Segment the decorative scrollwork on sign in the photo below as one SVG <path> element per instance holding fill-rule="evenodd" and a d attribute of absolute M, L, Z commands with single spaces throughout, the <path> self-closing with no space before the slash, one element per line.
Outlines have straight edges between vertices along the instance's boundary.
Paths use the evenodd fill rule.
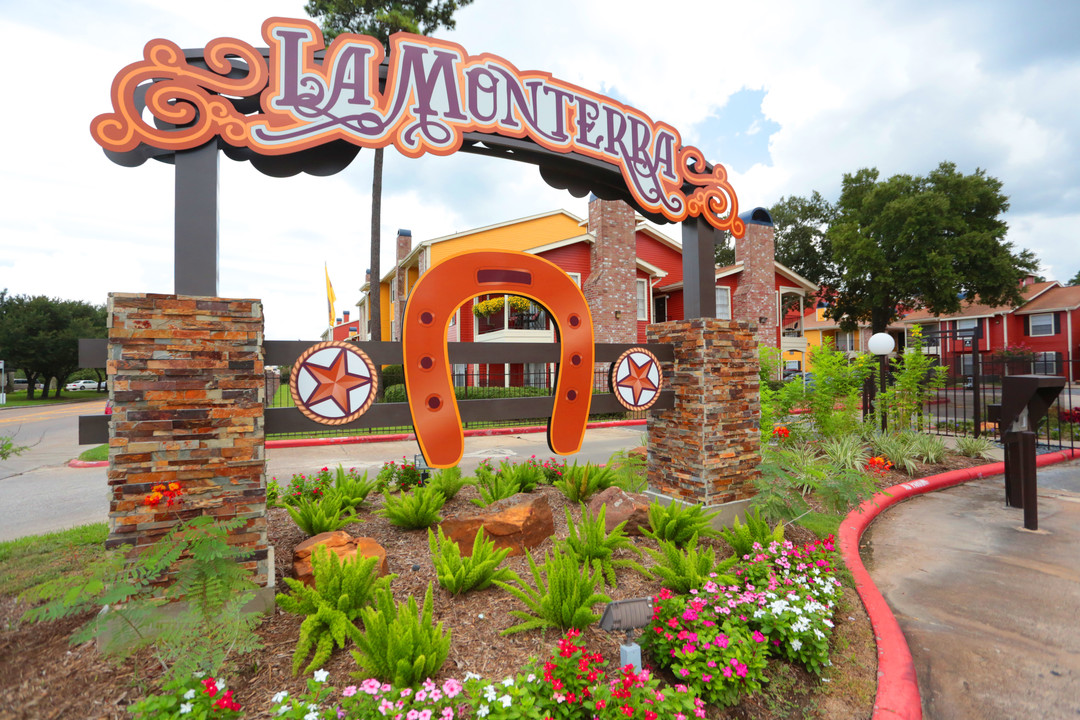
<path fill-rule="evenodd" d="M 697 170 L 706 166 L 704 158 L 700 150 L 695 147 L 683 147 L 680 152 L 680 166 L 688 183 L 699 187 L 686 197 L 688 215 L 703 217 L 712 226 L 722 230 L 729 230 L 739 238 L 745 233 L 745 223 L 737 216 L 737 201 L 734 190 L 727 178 L 726 169 L 721 164 L 714 165 L 711 173 L 702 173 Z"/>
<path fill-rule="evenodd" d="M 230 38 L 219 38 L 206 45 L 204 56 L 208 69 L 190 65 L 179 47 L 171 41 L 159 39 L 150 41 L 145 47 L 144 60 L 127 66 L 114 78 L 112 90 L 114 112 L 98 116 L 91 124 L 92 134 L 104 149 L 117 152 L 131 151 L 141 143 L 159 148 L 176 150 L 197 147 L 217 136 L 234 145 L 243 145 L 248 132 L 244 117 L 225 96 L 244 98 L 256 95 L 266 87 L 268 76 L 266 61 L 250 44 Z M 141 115 L 136 100 L 139 87 L 151 82 L 146 94 L 146 106 L 153 116 L 178 129 L 161 129 L 148 124 Z M 244 73 L 241 77 L 226 77 L 236 71 Z M 234 62 L 233 58 L 240 60 L 247 66 Z"/>

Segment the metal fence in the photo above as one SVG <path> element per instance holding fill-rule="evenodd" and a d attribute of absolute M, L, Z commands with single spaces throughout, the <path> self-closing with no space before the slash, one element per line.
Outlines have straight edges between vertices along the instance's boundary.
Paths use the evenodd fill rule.
<path fill-rule="evenodd" d="M 1076 382 L 1080 377 L 1080 356 L 1067 356 L 1060 353 L 1039 353 L 1024 357 L 1004 358 L 983 352 L 977 361 L 972 361 L 970 354 L 956 357 L 946 365 L 948 372 L 946 383 L 925 405 L 923 420 L 928 431 L 942 435 L 984 435 L 1000 440 L 1000 428 L 992 420 L 992 407 L 1002 402 L 1002 377 L 1031 374 L 1062 376 L 1070 381 L 1050 408 L 1046 418 L 1036 428 L 1037 442 L 1042 450 L 1074 449 L 1080 446 L 1080 389 Z"/>

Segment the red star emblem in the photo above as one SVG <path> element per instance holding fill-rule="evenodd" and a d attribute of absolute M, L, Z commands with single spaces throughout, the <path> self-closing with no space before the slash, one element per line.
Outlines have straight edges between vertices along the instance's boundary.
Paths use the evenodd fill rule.
<path fill-rule="evenodd" d="M 653 366 L 653 361 L 647 358 L 641 365 L 637 364 L 631 355 L 625 359 L 630 371 L 627 376 L 615 383 L 618 387 L 630 389 L 633 394 L 633 404 L 637 406 L 642 404 L 641 396 L 644 391 L 657 391 L 657 386 L 648 376 L 650 370 Z"/>
<path fill-rule="evenodd" d="M 322 367 L 309 361 L 304 366 L 318 384 L 306 401 L 306 405 L 310 407 L 329 398 L 347 415 L 353 411 L 349 398 L 350 391 L 370 384 L 372 378 L 349 372 L 347 364 L 347 351 L 341 349 L 328 367 Z"/>

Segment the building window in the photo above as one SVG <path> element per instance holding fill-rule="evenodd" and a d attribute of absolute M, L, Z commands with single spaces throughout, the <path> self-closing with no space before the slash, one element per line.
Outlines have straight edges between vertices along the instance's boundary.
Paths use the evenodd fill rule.
<path fill-rule="evenodd" d="M 960 372 L 960 376 L 971 376 L 974 374 L 973 361 L 973 355 L 969 353 L 966 353 L 958 356 Z"/>
<path fill-rule="evenodd" d="M 1041 336 L 1049 336 L 1055 334 L 1054 314 L 1052 313 L 1030 315 L 1030 330 L 1029 335 L 1034 337 Z"/>
<path fill-rule="evenodd" d="M 467 364 L 453 364 L 452 369 L 452 373 L 453 383 L 455 387 L 465 387 L 466 385 Z"/>
<path fill-rule="evenodd" d="M 568 272 L 566 273 L 579 288 L 581 287 L 581 274 L 574 272 Z"/>
<path fill-rule="evenodd" d="M 454 312 L 450 319 L 449 327 L 453 327 L 457 325 L 459 313 L 460 313 L 460 308 Z"/>
<path fill-rule="evenodd" d="M 1032 363 L 1032 370 L 1033 374 L 1048 375 L 1062 375 L 1058 352 L 1037 352 Z"/>
<path fill-rule="evenodd" d="M 657 297 L 654 297 L 653 306 L 653 319 L 654 323 L 667 322 L 667 296 L 661 296 Z"/>
<path fill-rule="evenodd" d="M 855 342 L 854 338 L 855 334 L 852 330 L 851 332 L 838 331 L 835 337 L 836 345 L 836 349 L 840 351 L 851 352 L 855 350 Z"/>
<path fill-rule="evenodd" d="M 715 293 L 716 315 L 717 319 L 731 320 L 732 316 L 731 311 L 731 301 L 730 288 L 723 286 L 717 286 Z"/>
<path fill-rule="evenodd" d="M 636 279 L 637 307 L 637 320 L 648 321 L 648 281 L 644 279 Z"/>

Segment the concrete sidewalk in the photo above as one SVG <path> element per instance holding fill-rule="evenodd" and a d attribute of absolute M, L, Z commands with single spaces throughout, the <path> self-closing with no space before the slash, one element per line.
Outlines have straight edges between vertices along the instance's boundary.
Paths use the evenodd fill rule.
<path fill-rule="evenodd" d="M 1022 510 L 1005 507 L 1002 475 L 923 495 L 888 510 L 874 522 L 862 540 L 862 555 L 873 579 L 894 612 L 908 642 L 914 660 L 925 718 L 946 720 L 1035 717 L 1066 718 L 1080 715 L 1080 460 L 1039 469 L 1039 532 L 1023 530 Z"/>

